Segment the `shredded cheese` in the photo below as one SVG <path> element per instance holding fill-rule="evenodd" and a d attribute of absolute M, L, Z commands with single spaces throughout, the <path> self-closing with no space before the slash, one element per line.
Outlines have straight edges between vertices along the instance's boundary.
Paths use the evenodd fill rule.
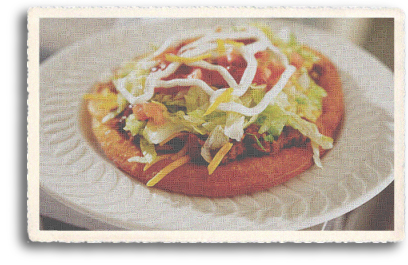
<path fill-rule="evenodd" d="M 178 159 L 165 167 L 161 170 L 151 179 L 145 184 L 150 187 L 151 187 L 155 185 L 161 180 L 168 174 L 177 168 L 189 162 L 191 158 L 187 155 Z"/>
<path fill-rule="evenodd" d="M 106 110 L 110 110 L 117 107 L 118 106 L 117 102 L 108 102 L 104 103 L 98 104 L 98 108 L 100 108 Z"/>
<path fill-rule="evenodd" d="M 217 44 L 217 50 L 219 54 L 225 54 L 226 52 L 225 43 L 222 39 L 218 39 L 216 40 Z"/>
<path fill-rule="evenodd" d="M 185 144 L 183 148 L 178 152 L 174 154 L 164 154 L 166 155 L 157 156 L 155 160 L 150 163 L 147 163 L 144 168 L 143 171 L 145 171 L 147 170 L 156 163 L 158 162 L 169 158 L 173 160 L 173 161 L 178 159 L 186 155 L 188 150 L 188 144 Z"/>
<path fill-rule="evenodd" d="M 148 170 L 151 166 L 160 161 L 163 160 L 170 158 L 173 155 L 171 154 L 164 154 L 166 155 L 157 156 L 156 159 L 155 159 L 150 163 L 146 163 L 146 164 L 143 170 L 144 171 Z"/>
<path fill-rule="evenodd" d="M 240 47 L 244 46 L 244 43 L 238 42 L 228 39 L 227 40 L 226 38 L 225 43 L 228 44 L 232 45 L 236 47 Z"/>
<path fill-rule="evenodd" d="M 97 108 L 99 109 L 106 110 L 110 110 L 118 106 L 117 99 L 117 95 L 112 93 L 107 93 L 109 94 L 87 94 L 83 95 L 83 99 L 88 100 L 93 100 L 97 101 Z"/>
<path fill-rule="evenodd" d="M 183 148 L 180 151 L 173 155 L 171 157 L 172 160 L 176 160 L 186 155 L 188 151 L 188 144 L 185 144 Z"/>
<path fill-rule="evenodd" d="M 182 57 L 172 54 L 165 54 L 165 56 L 166 60 L 171 62 L 186 63 L 191 63 L 204 60 L 209 58 L 212 56 L 211 53 L 208 53 L 193 57 Z"/>
<path fill-rule="evenodd" d="M 176 132 L 172 134 L 161 142 L 160 141 L 159 145 L 162 146 L 171 140 L 177 137 L 182 136 L 186 136 L 187 133 L 185 132 Z"/>
<path fill-rule="evenodd" d="M 83 99 L 88 100 L 95 100 L 112 101 L 116 101 L 117 99 L 117 98 L 116 94 L 110 93 L 106 95 L 98 94 L 87 94 L 83 95 Z"/>
<path fill-rule="evenodd" d="M 232 143 L 228 142 L 222 147 L 221 148 L 214 157 L 212 161 L 209 163 L 208 167 L 208 171 L 210 175 L 212 174 L 221 162 L 225 155 L 229 152 L 233 145 Z"/>
<path fill-rule="evenodd" d="M 215 100 L 210 106 L 205 113 L 204 116 L 209 114 L 216 110 L 217 108 L 221 103 L 228 102 L 231 100 L 232 96 L 233 88 L 228 88 L 219 96 L 218 96 Z"/>

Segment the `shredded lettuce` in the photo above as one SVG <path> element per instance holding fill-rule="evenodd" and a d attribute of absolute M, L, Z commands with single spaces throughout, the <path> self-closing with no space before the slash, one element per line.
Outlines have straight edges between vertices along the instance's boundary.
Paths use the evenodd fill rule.
<path fill-rule="evenodd" d="M 234 112 L 229 112 L 227 115 L 224 133 L 228 137 L 237 141 L 241 141 L 242 138 L 244 134 L 244 130 L 245 116 Z"/>
<path fill-rule="evenodd" d="M 116 88 L 120 91 L 128 91 L 131 95 L 136 96 L 141 95 L 143 92 L 145 84 L 146 76 L 147 78 L 148 73 L 147 71 L 142 69 L 136 68 L 128 74 L 122 78 L 114 79 L 113 82 Z"/>
<path fill-rule="evenodd" d="M 314 163 L 320 168 L 322 168 L 322 166 L 320 158 L 320 152 L 319 145 L 313 141 L 311 141 L 312 151 L 313 149 L 313 155 Z"/>
<path fill-rule="evenodd" d="M 219 125 L 224 126 L 226 123 L 226 116 L 227 116 L 226 112 L 219 111 L 215 111 L 205 116 L 205 120 L 206 122 L 201 125 L 208 131 L 211 131 L 215 129 L 215 127 Z"/>
<path fill-rule="evenodd" d="M 284 127 L 287 123 L 288 121 L 288 117 L 283 109 L 276 104 L 274 105 L 269 105 L 259 116 L 256 122 L 260 126 L 259 133 L 262 134 L 266 132 L 267 132 L 271 135 L 278 137 L 281 133 Z"/>
<path fill-rule="evenodd" d="M 145 121 L 141 121 L 136 118 L 134 114 L 131 114 L 126 118 L 124 130 L 129 131 L 130 131 L 131 135 L 134 136 L 142 132 L 143 128 L 145 127 L 147 122 Z"/>
<path fill-rule="evenodd" d="M 288 125 L 289 125 L 295 129 L 299 130 L 303 135 L 311 139 L 311 141 L 316 143 L 324 149 L 329 149 L 333 147 L 333 139 L 327 136 L 322 135 L 315 124 L 307 121 L 303 119 L 297 115 L 289 112 L 285 112 L 288 117 L 288 121 L 287 119 Z"/>
<path fill-rule="evenodd" d="M 154 144 L 149 143 L 146 139 L 142 138 L 140 138 L 140 146 L 143 156 L 144 157 L 136 156 L 128 159 L 128 162 L 149 163 L 151 163 L 156 159 L 157 155 Z"/>
<path fill-rule="evenodd" d="M 117 106 L 116 110 L 113 111 L 109 113 L 102 119 L 102 123 L 104 123 L 112 119 L 121 113 L 128 105 L 128 102 L 120 93 L 116 95 Z"/>
<path fill-rule="evenodd" d="M 246 134 L 253 136 L 255 139 L 259 147 L 264 151 L 266 151 L 266 150 L 262 144 L 261 143 L 259 139 L 256 135 L 249 133 Z"/>
<path fill-rule="evenodd" d="M 185 125 L 180 123 L 175 123 L 167 119 L 166 123 L 165 123 L 161 125 L 157 125 L 152 122 L 147 122 L 142 134 L 145 139 L 150 143 L 155 144 L 159 144 L 173 134 L 178 132 L 185 131 L 186 129 Z"/>
<path fill-rule="evenodd" d="M 218 149 L 225 145 L 229 141 L 229 137 L 224 134 L 224 130 L 222 126 L 218 124 L 210 133 L 207 139 L 201 149 L 201 154 L 204 159 L 209 163 L 211 162 L 212 158 L 210 151 Z"/>
<path fill-rule="evenodd" d="M 202 117 L 198 116 L 190 115 L 186 114 L 182 111 L 177 111 L 174 115 L 169 117 L 172 121 L 173 123 L 177 123 L 182 124 L 185 126 L 186 130 L 192 132 L 197 133 L 203 135 L 207 134 L 208 132 L 202 125 L 205 121 Z"/>
<path fill-rule="evenodd" d="M 185 105 L 187 109 L 187 113 L 192 112 L 198 109 L 205 110 L 208 108 L 209 104 L 209 95 L 204 92 L 201 88 L 192 86 L 184 97 L 185 101 Z"/>
<path fill-rule="evenodd" d="M 167 110 L 171 113 L 174 113 L 182 109 L 185 109 L 186 105 L 184 98 L 176 96 L 164 94 L 155 94 L 152 99 L 152 101 L 159 102 L 166 106 Z"/>
<path fill-rule="evenodd" d="M 323 98 L 327 96 L 326 92 L 323 88 L 319 86 L 311 79 L 307 73 L 306 69 L 302 68 L 302 73 L 299 79 L 292 79 L 290 84 L 284 88 L 283 93 L 280 94 L 276 103 L 282 107 L 287 111 L 295 113 L 301 117 L 305 118 L 310 121 L 314 122 L 321 116 L 322 112 L 322 104 Z"/>
<path fill-rule="evenodd" d="M 270 41 L 273 44 L 279 47 L 285 45 L 284 41 L 278 36 L 273 32 L 269 26 L 263 25 L 259 23 L 255 23 L 252 25 L 256 27 L 260 30 L 261 30 Z"/>

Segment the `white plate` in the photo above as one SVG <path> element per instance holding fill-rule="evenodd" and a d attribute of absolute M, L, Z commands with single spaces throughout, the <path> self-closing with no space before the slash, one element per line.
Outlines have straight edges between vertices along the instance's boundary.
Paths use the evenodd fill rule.
<path fill-rule="evenodd" d="M 40 183 L 43 190 L 59 201 L 75 210 L 118 227 L 133 230 L 295 230 L 309 227 L 339 216 L 359 206 L 373 197 L 393 181 L 393 145 L 393 75 L 391 71 L 363 50 L 330 34 L 291 23 L 287 24 L 282 21 L 264 21 L 276 29 L 286 26 L 294 30 L 299 40 L 327 55 L 338 67 L 342 80 L 345 99 L 345 118 L 342 130 L 333 148 L 323 159 L 323 170 L 313 167 L 284 184 L 263 192 L 230 198 L 214 199 L 181 195 L 149 188 L 130 178 L 106 159 L 98 148 L 89 129 L 89 121 L 82 97 L 96 81 L 107 75 L 115 66 L 149 49 L 151 42 L 158 45 L 175 32 L 192 28 L 245 23 L 242 19 L 237 20 L 213 19 L 183 19 L 185 20 L 134 22 L 130 21 L 123 27 L 104 32 L 64 50 L 42 64 L 40 71 Z"/>

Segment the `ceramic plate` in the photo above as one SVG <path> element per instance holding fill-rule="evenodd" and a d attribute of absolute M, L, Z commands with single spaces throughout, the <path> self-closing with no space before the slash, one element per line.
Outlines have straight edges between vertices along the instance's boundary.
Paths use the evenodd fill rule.
<path fill-rule="evenodd" d="M 219 25 L 240 25 L 248 22 L 241 19 L 179 19 L 175 20 L 128 21 L 116 28 L 101 33 L 65 49 L 43 63 L 40 69 L 40 184 L 43 190 L 57 200 L 77 211 L 112 225 L 129 230 L 297 230 L 315 225 L 339 216 L 363 204 L 389 185 L 393 179 L 394 140 L 393 109 L 393 75 L 391 71 L 362 49 L 327 33 L 282 20 L 277 21 L 263 20 L 276 30 L 286 27 L 295 32 L 299 40 L 328 56 L 337 67 L 341 76 L 345 99 L 345 119 L 339 136 L 333 148 L 322 159 L 323 169 L 313 167 L 289 181 L 272 189 L 248 195 L 217 199 L 180 195 L 147 187 L 132 179 L 109 162 L 98 147 L 90 129 L 90 120 L 82 98 L 83 94 L 89 92 L 95 82 L 106 77 L 113 68 L 141 53 L 149 51 L 152 43 L 158 45 L 176 32 L 201 27 L 211 27 Z"/>

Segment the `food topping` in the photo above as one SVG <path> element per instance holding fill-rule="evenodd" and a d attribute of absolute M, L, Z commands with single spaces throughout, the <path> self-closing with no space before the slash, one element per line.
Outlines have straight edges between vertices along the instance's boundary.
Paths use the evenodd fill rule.
<path fill-rule="evenodd" d="M 169 39 L 153 53 L 141 59 L 129 63 L 117 70 L 111 80 L 103 86 L 101 94 L 87 94 L 84 98 L 98 102 L 99 106 L 106 108 L 111 112 L 101 120 L 105 123 L 111 119 L 116 119 L 125 124 L 120 128 L 132 137 L 140 146 L 143 156 L 130 157 L 129 162 L 147 163 L 143 170 L 148 170 L 159 161 L 168 164 L 148 182 L 147 186 L 153 186 L 169 173 L 188 162 L 208 163 L 208 171 L 211 175 L 218 166 L 251 155 L 274 155 L 284 148 L 303 145 L 309 142 L 312 148 L 315 164 L 321 168 L 319 148 L 332 149 L 332 139 L 320 133 L 315 123 L 322 113 L 322 100 L 327 95 L 326 91 L 315 83 L 321 73 L 313 64 L 320 59 L 297 42 L 293 34 L 286 34 L 283 39 L 273 33 L 269 28 L 258 26 L 242 28 L 218 28 L 214 30 L 199 30 L 188 33 L 182 33 Z"/>

